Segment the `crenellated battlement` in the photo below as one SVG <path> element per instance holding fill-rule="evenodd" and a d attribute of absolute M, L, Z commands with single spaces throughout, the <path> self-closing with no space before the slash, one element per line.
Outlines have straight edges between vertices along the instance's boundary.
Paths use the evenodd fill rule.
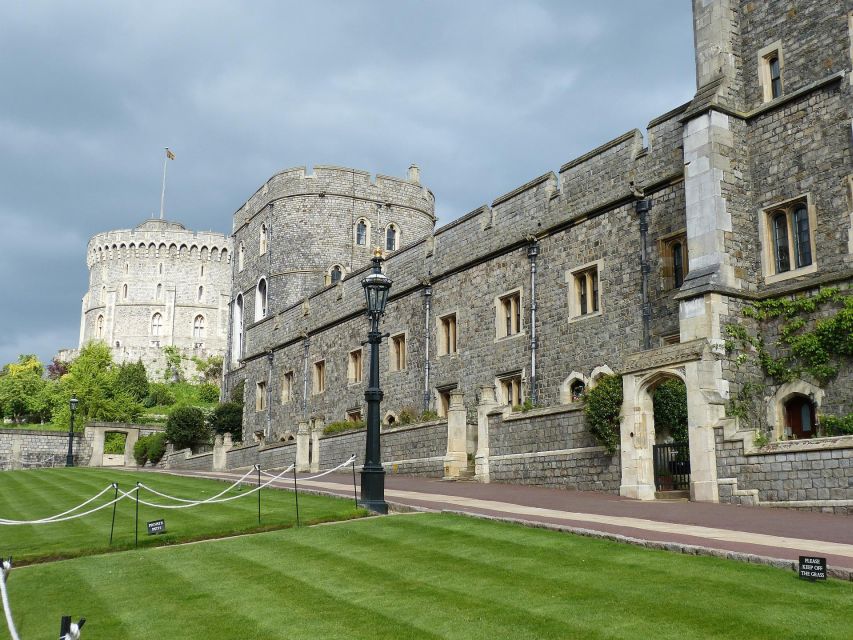
<path fill-rule="evenodd" d="M 272 203 L 286 198 L 316 198 L 335 197 L 352 198 L 387 206 L 404 208 L 427 215 L 434 221 L 435 198 L 430 190 L 420 184 L 418 168 L 413 164 L 406 179 L 378 174 L 374 176 L 366 171 L 329 165 L 316 165 L 310 174 L 304 166 L 285 169 L 272 176 L 234 213 L 233 227 L 234 231 L 246 224 L 260 211 Z"/>

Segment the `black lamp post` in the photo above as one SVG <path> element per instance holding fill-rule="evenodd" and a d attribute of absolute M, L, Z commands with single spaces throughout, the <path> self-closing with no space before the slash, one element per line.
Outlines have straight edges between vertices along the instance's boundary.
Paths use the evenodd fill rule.
<path fill-rule="evenodd" d="M 74 396 L 72 396 L 69 401 L 70 409 L 70 425 L 68 437 L 68 452 L 66 458 L 66 467 L 74 467 L 73 456 L 73 442 L 74 422 L 75 414 L 78 403 L 78 399 Z"/>
<path fill-rule="evenodd" d="M 368 333 L 368 342 L 370 346 L 370 360 L 369 383 L 365 393 L 367 404 L 367 431 L 365 459 L 361 474 L 361 492 L 362 504 L 371 511 L 382 514 L 387 513 L 388 507 L 384 497 L 384 469 L 381 464 L 380 445 L 380 405 L 383 395 L 379 385 L 379 347 L 382 337 L 379 327 L 380 318 L 384 313 L 392 281 L 381 272 L 381 249 L 374 252 L 372 272 L 362 280 L 367 306 L 367 315 L 370 320 L 370 329 Z"/>

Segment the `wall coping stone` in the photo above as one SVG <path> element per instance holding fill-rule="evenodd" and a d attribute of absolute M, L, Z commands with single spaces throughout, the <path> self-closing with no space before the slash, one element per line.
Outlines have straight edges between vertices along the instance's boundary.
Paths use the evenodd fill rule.
<path fill-rule="evenodd" d="M 16 434 L 25 435 L 54 436 L 60 436 L 67 439 L 68 435 L 68 431 L 43 430 L 31 429 L 0 429 L 0 434 L 8 434 L 12 435 Z M 84 437 L 84 433 L 81 431 L 74 431 L 74 437 Z"/>
<path fill-rule="evenodd" d="M 389 429 L 385 428 L 380 428 L 380 435 L 391 434 L 427 428 L 443 424 L 446 424 L 446 420 L 442 419 L 397 427 Z M 362 429 L 358 429 L 327 435 L 321 435 L 321 439 L 330 439 L 353 434 L 353 433 L 366 432 L 366 428 Z"/>
<path fill-rule="evenodd" d="M 843 449 L 853 449 L 853 435 L 842 435 L 804 440 L 791 440 L 779 441 L 767 444 L 759 449 L 745 452 L 746 456 L 767 455 L 813 451 Z"/>
<path fill-rule="evenodd" d="M 504 422 L 511 422 L 531 418 L 562 414 L 563 413 L 571 413 L 583 410 L 583 403 L 571 403 L 539 408 L 531 409 L 525 412 L 520 411 L 512 412 L 504 418 Z M 493 411 L 488 415 L 493 415 Z"/>

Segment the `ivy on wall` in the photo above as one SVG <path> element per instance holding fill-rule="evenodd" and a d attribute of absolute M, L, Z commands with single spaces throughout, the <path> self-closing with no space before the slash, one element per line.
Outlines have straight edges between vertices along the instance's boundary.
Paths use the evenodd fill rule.
<path fill-rule="evenodd" d="M 620 418 L 623 396 L 622 376 L 607 375 L 598 378 L 596 385 L 584 394 L 584 412 L 587 418 L 589 429 L 600 445 L 604 447 L 611 456 L 615 453 L 620 441 Z"/>
<path fill-rule="evenodd" d="M 686 386 L 680 379 L 667 379 L 656 387 L 653 394 L 653 405 L 655 429 L 667 429 L 675 442 L 684 443 L 688 441 L 688 419 Z"/>

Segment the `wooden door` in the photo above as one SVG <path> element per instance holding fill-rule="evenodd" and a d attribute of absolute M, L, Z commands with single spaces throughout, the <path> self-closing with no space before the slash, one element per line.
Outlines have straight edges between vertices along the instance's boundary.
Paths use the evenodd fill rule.
<path fill-rule="evenodd" d="M 785 405 L 786 424 L 787 430 L 793 438 L 801 439 L 814 437 L 815 429 L 815 412 L 812 404 L 806 397 L 795 397 L 787 402 Z"/>

